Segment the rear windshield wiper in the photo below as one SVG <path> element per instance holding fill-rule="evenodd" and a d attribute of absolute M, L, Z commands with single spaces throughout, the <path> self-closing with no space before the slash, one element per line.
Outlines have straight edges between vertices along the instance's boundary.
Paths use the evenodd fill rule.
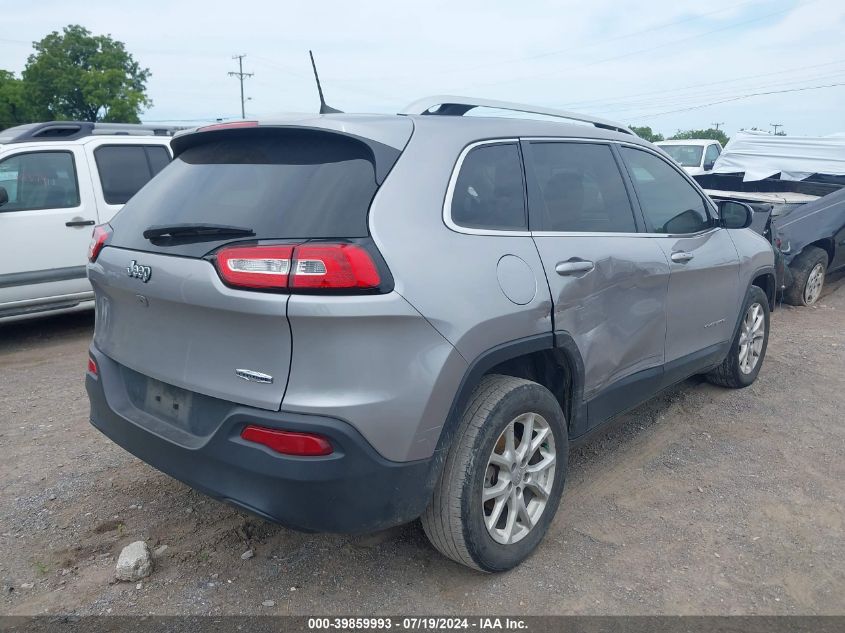
<path fill-rule="evenodd" d="M 249 228 L 228 225 L 206 224 L 189 224 L 158 225 L 148 227 L 143 233 L 143 237 L 150 240 L 165 237 L 177 238 L 190 237 L 223 236 L 251 236 L 255 235 L 254 231 Z"/>

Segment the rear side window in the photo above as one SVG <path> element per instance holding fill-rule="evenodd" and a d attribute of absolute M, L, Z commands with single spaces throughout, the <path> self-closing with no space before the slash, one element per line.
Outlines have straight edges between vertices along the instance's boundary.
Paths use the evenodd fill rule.
<path fill-rule="evenodd" d="M 461 227 L 492 230 L 527 230 L 523 173 L 518 146 L 513 143 L 480 145 L 470 150 L 463 160 L 453 193 L 451 204 L 451 217 L 453 222 Z"/>
<path fill-rule="evenodd" d="M 642 210 L 650 227 L 650 233 L 685 234 L 698 232 L 709 228 L 711 224 L 703 198 L 692 185 L 665 161 L 648 152 L 628 147 L 622 147 L 621 152 L 628 166 Z"/>
<path fill-rule="evenodd" d="M 536 142 L 531 144 L 531 163 L 540 193 L 540 200 L 531 199 L 532 214 L 537 211 L 537 220 L 542 230 L 568 232 L 637 232 L 632 208 L 622 176 L 611 149 L 607 145 L 563 142 Z"/>
<path fill-rule="evenodd" d="M 12 156 L 0 161 L 0 187 L 5 188 L 8 201 L 0 206 L 0 212 L 77 207 L 80 202 L 74 159 L 70 152 L 62 151 L 47 151 L 43 152 L 29 152 Z"/>
<path fill-rule="evenodd" d="M 268 133 L 242 136 L 234 134 L 188 148 L 180 154 L 115 216 L 111 224 L 115 230 L 113 242 L 129 248 L 200 256 L 214 248 L 213 242 L 184 244 L 153 244 L 142 237 L 143 231 L 152 226 L 168 226 L 176 224 L 210 224 L 236 226 L 251 230 L 257 239 L 352 238 L 368 236 L 367 214 L 377 188 L 372 151 L 362 142 L 335 134 L 307 132 Z"/>
<path fill-rule="evenodd" d="M 124 204 L 170 162 L 170 157 L 166 148 L 159 146 L 125 145 L 105 145 L 96 149 L 94 153 L 105 201 L 109 204 Z"/>

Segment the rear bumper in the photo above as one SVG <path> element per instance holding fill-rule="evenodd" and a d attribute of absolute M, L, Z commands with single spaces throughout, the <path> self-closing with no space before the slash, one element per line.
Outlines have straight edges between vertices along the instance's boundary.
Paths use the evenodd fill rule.
<path fill-rule="evenodd" d="M 431 489 L 429 484 L 430 460 L 395 462 L 383 459 L 349 423 L 328 417 L 268 411 L 234 404 L 228 405 L 215 429 L 207 436 L 192 435 L 135 407 L 121 378 L 119 365 L 92 346 L 90 353 L 98 364 L 99 376 L 86 375 L 86 384 L 91 406 L 91 423 L 121 447 L 163 472 L 210 496 L 291 528 L 307 531 L 350 533 L 374 531 L 411 521 L 422 513 L 429 500 Z M 239 438 L 242 428 L 248 424 L 322 434 L 330 439 L 335 450 L 330 456 L 305 458 L 282 455 Z"/>

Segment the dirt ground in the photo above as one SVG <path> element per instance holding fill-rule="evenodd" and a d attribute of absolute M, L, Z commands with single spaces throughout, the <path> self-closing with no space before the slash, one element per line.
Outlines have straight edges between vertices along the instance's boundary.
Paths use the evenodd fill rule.
<path fill-rule="evenodd" d="M 845 278 L 830 280 L 825 296 L 815 308 L 781 308 L 773 316 L 769 351 L 757 383 L 744 391 L 729 391 L 693 378 L 624 416 L 623 422 L 573 452 L 564 501 L 542 546 L 522 567 L 502 575 L 481 575 L 444 559 L 429 546 L 418 523 L 364 537 L 299 534 L 256 519 L 200 495 L 130 456 L 90 426 L 83 377 L 93 315 L 62 316 L 0 327 L 0 569 L 2 614 L 395 614 L 844 614 L 845 602 Z M 140 584 L 113 582 L 115 559 L 123 546 L 140 538 L 159 550 L 154 573 Z M 249 548 L 255 557 L 241 559 Z"/>

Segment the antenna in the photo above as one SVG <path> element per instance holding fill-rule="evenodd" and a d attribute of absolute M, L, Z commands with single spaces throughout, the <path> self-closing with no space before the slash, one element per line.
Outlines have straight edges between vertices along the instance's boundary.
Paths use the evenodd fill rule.
<path fill-rule="evenodd" d="M 320 102 L 319 114 L 336 113 L 341 113 L 343 112 L 327 105 L 325 101 L 314 58 L 312 51 L 309 49 L 309 54 L 318 90 Z"/>

